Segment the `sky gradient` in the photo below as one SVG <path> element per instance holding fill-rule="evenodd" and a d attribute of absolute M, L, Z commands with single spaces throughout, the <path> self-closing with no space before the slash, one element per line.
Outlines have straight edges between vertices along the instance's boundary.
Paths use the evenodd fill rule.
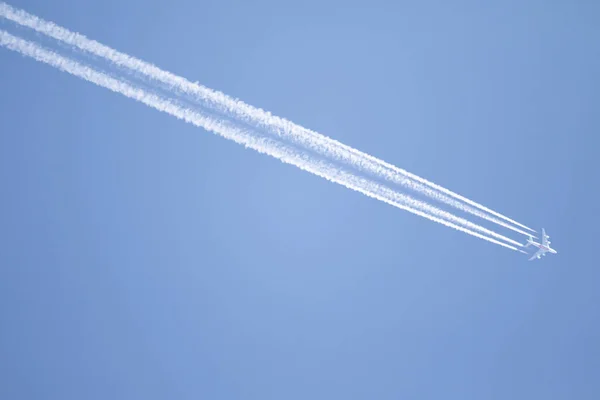
<path fill-rule="evenodd" d="M 29 0 L 8 3 L 74 31 L 315 130 L 442 185 L 536 229 L 545 227 L 559 253 L 536 261 L 399 210 L 249 150 L 118 95 L 0 48 L 0 267 L 0 337 L 1 399 L 129 399 L 133 398 L 224 399 L 433 399 L 596 399 L 600 393 L 600 323 L 597 261 L 593 252 L 598 229 L 598 137 L 600 5 L 593 2 L 507 2 L 491 7 L 472 2 L 369 2 L 367 9 L 344 2 L 192 1 L 159 2 L 135 0 L 94 2 Z M 0 29 L 19 32 L 13 25 L 0 20 Z"/>

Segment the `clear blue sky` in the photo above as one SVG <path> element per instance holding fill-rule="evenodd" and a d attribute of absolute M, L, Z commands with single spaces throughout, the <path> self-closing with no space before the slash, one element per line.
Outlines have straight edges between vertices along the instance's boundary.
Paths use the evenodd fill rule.
<path fill-rule="evenodd" d="M 593 154 L 599 147 L 600 3 L 593 1 L 417 2 L 368 2 L 361 6 L 343 1 L 270 1 L 14 0 L 10 4 L 294 121 L 430 179 L 537 229 L 545 227 L 559 253 L 537 261 L 393 208 L 244 148 L 115 94 L 1 48 L 0 57 L 0 399 L 597 399 L 600 394 L 600 276 L 595 248 L 598 236 L 599 168 Z M 0 27 L 16 33 L 14 26 L 0 22 Z"/>

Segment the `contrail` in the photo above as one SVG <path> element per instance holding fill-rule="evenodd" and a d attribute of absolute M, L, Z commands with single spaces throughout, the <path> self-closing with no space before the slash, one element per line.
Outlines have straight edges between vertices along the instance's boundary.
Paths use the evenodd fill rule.
<path fill-rule="evenodd" d="M 465 228 L 407 205 L 419 203 L 410 197 L 392 191 L 376 183 L 346 172 L 327 163 L 316 160 L 306 153 L 300 153 L 271 139 L 259 137 L 239 128 L 228 122 L 209 117 L 191 109 L 182 107 L 164 98 L 132 86 L 70 59 L 48 50 L 32 42 L 14 36 L 0 29 L 0 45 L 24 55 L 90 82 L 140 102 L 155 109 L 166 113 L 240 144 L 276 158 L 285 163 L 293 165 L 303 170 L 396 207 L 410 212 L 446 226 L 515 251 L 524 252 L 515 247 Z M 391 200 L 385 195 L 393 195 L 395 200 Z"/>
<path fill-rule="evenodd" d="M 467 198 L 398 167 L 280 117 L 274 116 L 269 112 L 249 105 L 239 100 L 230 97 L 221 92 L 213 90 L 161 69 L 151 64 L 113 49 L 107 46 L 64 28 L 1 2 L 0 7 L 0 16 L 87 52 L 106 59 L 116 65 L 144 75 L 153 80 L 166 84 L 169 88 L 191 96 L 205 105 L 259 127 L 268 129 L 277 134 L 333 159 L 351 164 L 354 168 L 374 174 L 391 182 L 409 188 L 460 210 L 490 221 L 524 235 L 530 234 L 507 223 L 508 222 L 533 232 L 534 230 Z"/>

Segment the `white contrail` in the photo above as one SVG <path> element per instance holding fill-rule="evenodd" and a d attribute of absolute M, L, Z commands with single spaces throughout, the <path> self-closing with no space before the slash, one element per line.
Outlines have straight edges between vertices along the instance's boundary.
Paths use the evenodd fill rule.
<path fill-rule="evenodd" d="M 107 46 L 21 10 L 16 9 L 3 2 L 0 5 L 0 16 L 95 55 L 104 58 L 117 65 L 134 71 L 167 85 L 171 88 L 192 96 L 206 105 L 247 122 L 272 131 L 277 134 L 331 158 L 352 164 L 355 168 L 375 174 L 384 179 L 409 188 L 439 201 L 517 232 L 526 235 L 530 234 L 503 221 L 501 219 L 533 232 L 534 230 L 467 198 L 393 165 L 318 133 L 276 116 L 219 92 L 189 81 L 129 55 L 117 51 Z"/>
<path fill-rule="evenodd" d="M 311 157 L 306 153 L 299 153 L 286 146 L 280 144 L 272 139 L 259 137 L 236 127 L 228 122 L 215 119 L 188 108 L 182 107 L 168 100 L 125 83 L 72 60 L 45 49 L 34 43 L 14 36 L 0 29 L 0 45 L 41 62 L 48 64 L 58 69 L 147 105 L 153 108 L 171 115 L 262 153 L 266 154 L 311 173 L 399 208 L 460 231 L 515 251 L 523 252 L 515 247 L 454 224 L 441 218 L 436 217 L 399 202 L 411 203 L 417 201 L 409 197 L 392 191 L 376 183 L 346 172 L 327 163 L 319 161 Z M 390 200 L 384 196 L 391 194 L 399 201 Z"/>

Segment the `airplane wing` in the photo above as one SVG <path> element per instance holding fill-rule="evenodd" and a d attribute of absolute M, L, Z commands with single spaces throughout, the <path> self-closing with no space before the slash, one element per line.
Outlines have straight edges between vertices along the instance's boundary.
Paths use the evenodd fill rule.
<path fill-rule="evenodd" d="M 542 228 L 542 245 L 547 247 L 549 243 L 548 244 L 548 239 L 550 238 L 546 233 L 544 228 Z"/>
<path fill-rule="evenodd" d="M 545 250 L 541 249 L 539 249 L 536 253 L 532 255 L 532 257 L 528 260 L 530 261 L 534 259 L 539 258 L 543 255 L 545 254 Z"/>

